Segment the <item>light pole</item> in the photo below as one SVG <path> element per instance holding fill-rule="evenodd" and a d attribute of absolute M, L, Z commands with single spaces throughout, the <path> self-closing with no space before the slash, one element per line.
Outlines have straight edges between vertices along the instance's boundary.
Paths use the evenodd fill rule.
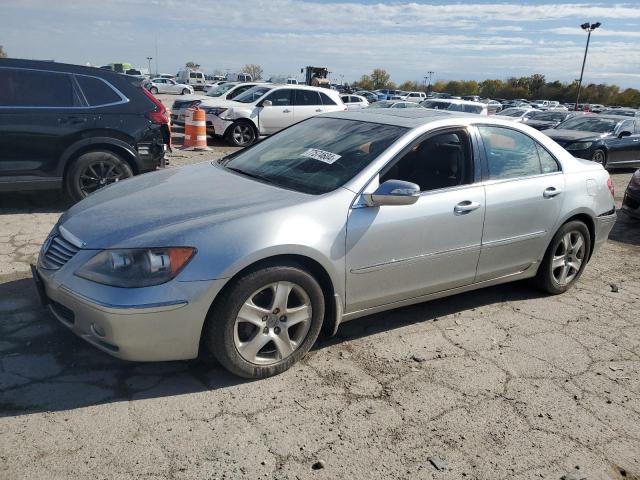
<path fill-rule="evenodd" d="M 146 58 L 148 62 L 148 73 L 151 77 L 152 74 L 151 71 L 151 59 L 152 61 L 153 57 L 146 57 Z"/>
<path fill-rule="evenodd" d="M 580 98 L 581 88 L 581 82 L 582 84 L 584 70 L 590 41 L 590 36 L 593 31 L 601 26 L 601 22 L 598 22 L 591 24 L 587 22 L 579 26 L 584 30 L 588 32 L 588 34 L 586 46 L 583 61 L 581 72 L 579 80 L 576 100 L 574 108 L 574 111 L 577 111 Z"/>
<path fill-rule="evenodd" d="M 428 84 L 427 91 L 430 92 L 431 90 L 431 85 L 432 75 L 436 72 L 430 71 L 428 71 Z"/>

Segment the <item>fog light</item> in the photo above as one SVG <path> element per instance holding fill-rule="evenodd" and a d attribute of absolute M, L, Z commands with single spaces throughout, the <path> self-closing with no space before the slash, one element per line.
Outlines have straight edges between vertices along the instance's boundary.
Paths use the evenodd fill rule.
<path fill-rule="evenodd" d="M 96 335 L 100 337 L 104 337 L 106 333 L 105 332 L 103 328 L 98 325 L 94 323 L 91 326 L 92 332 Z"/>

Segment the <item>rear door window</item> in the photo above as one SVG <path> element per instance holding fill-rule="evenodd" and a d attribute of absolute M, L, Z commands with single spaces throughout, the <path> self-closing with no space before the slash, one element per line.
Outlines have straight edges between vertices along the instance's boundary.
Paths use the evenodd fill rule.
<path fill-rule="evenodd" d="M 81 75 L 76 75 L 76 79 L 82 90 L 89 106 L 97 106 L 111 104 L 121 102 L 122 100 L 121 96 L 110 86 L 102 80 L 96 77 Z M 157 81 L 164 84 L 166 80 L 162 79 Z"/>
<path fill-rule="evenodd" d="M 41 107 L 57 108 L 81 107 L 82 103 L 76 92 L 71 75 L 64 73 L 14 68 L 0 68 L 0 106 L 11 107 Z"/>
<path fill-rule="evenodd" d="M 500 180 L 538 175 L 542 172 L 536 144 L 531 138 L 517 131 L 506 128 L 482 126 L 478 126 L 484 145 L 489 173 L 489 178 L 493 180 Z"/>
<path fill-rule="evenodd" d="M 301 106 L 311 106 L 322 105 L 318 92 L 311 90 L 301 89 L 299 90 L 295 90 L 295 96 L 294 105 Z"/>

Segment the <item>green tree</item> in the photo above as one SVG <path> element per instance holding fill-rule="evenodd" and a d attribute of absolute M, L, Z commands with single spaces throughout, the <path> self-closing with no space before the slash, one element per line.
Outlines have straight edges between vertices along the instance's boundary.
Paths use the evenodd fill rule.
<path fill-rule="evenodd" d="M 545 76 L 541 74 L 533 74 L 529 79 L 529 87 L 531 94 L 535 96 L 540 89 L 546 84 Z"/>
<path fill-rule="evenodd" d="M 399 85 L 398 89 L 405 91 L 417 91 L 421 88 L 420 87 L 416 81 L 410 81 L 408 80 Z"/>
<path fill-rule="evenodd" d="M 262 78 L 263 70 L 261 66 L 256 64 L 247 64 L 242 68 L 241 72 L 250 74 L 254 81 Z"/>
<path fill-rule="evenodd" d="M 360 80 L 356 81 L 355 83 L 359 89 L 366 90 L 372 90 L 374 89 L 374 85 L 373 81 L 370 76 L 366 74 L 361 76 Z"/>
<path fill-rule="evenodd" d="M 197 63 L 193 61 L 189 61 L 185 63 L 186 68 L 197 69 L 200 67 L 200 64 Z"/>
<path fill-rule="evenodd" d="M 0 45 L 0 58 L 7 58 L 7 54 L 2 45 Z"/>
<path fill-rule="evenodd" d="M 390 76 L 383 68 L 377 68 L 373 70 L 371 75 L 371 79 L 373 83 L 373 89 L 379 89 L 383 88 L 388 87 Z"/>

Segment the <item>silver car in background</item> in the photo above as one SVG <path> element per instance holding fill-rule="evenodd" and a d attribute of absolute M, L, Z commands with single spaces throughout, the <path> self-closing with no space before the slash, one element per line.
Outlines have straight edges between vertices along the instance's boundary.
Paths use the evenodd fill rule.
<path fill-rule="evenodd" d="M 255 145 L 220 160 L 139 176 L 101 190 L 66 211 L 43 245 L 34 274 L 42 298 L 57 319 L 94 346 L 120 358 L 144 361 L 194 359 L 205 344 L 226 368 L 242 377 L 261 378 L 285 371 L 311 348 L 322 329 L 332 335 L 342 322 L 378 312 L 501 283 L 530 278 L 550 294 L 561 294 L 577 282 L 590 258 L 606 240 L 616 217 L 609 174 L 598 164 L 574 158 L 548 137 L 526 126 L 490 117 L 419 109 L 375 109 L 327 114 L 303 121 Z"/>

